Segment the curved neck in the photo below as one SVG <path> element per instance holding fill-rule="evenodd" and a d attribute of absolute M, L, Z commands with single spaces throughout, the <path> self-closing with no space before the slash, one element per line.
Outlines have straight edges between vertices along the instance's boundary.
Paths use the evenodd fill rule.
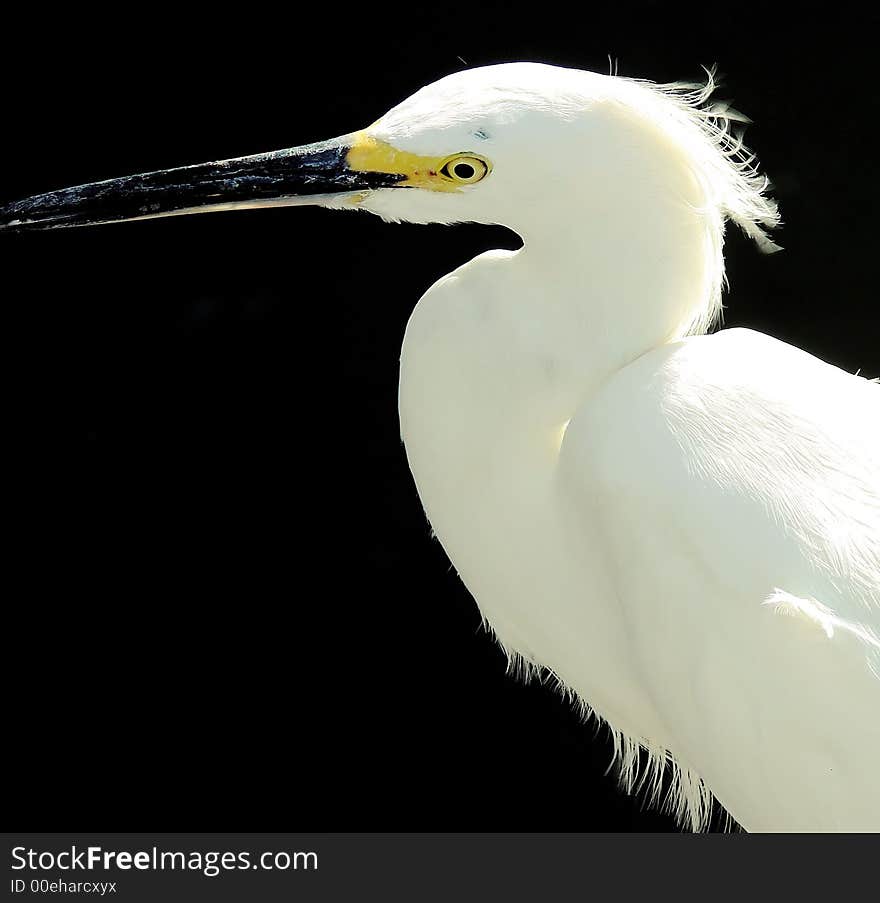
<path fill-rule="evenodd" d="M 529 285 L 531 291 L 516 290 L 515 297 L 555 321 L 560 341 L 573 342 L 598 380 L 655 347 L 676 339 L 711 319 L 723 276 L 722 242 L 723 222 L 719 209 L 707 197 L 706 188 L 674 146 L 655 137 L 646 141 L 644 124 L 634 123 L 630 130 L 617 130 L 618 143 L 608 148 L 601 166 L 604 178 L 578 178 L 536 188 L 540 193 L 517 230 L 525 242 L 514 267 L 518 286 Z M 571 160 L 568 169 L 584 164 Z"/>

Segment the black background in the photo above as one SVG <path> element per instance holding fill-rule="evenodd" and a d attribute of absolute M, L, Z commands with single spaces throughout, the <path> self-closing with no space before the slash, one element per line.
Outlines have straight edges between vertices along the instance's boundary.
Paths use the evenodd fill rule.
<path fill-rule="evenodd" d="M 11 507 L 4 657 L 8 666 L 5 749 L 13 755 L 7 817 L 20 828 L 372 830 L 675 830 L 671 820 L 616 792 L 606 733 L 584 725 L 551 688 L 514 682 L 422 515 L 398 436 L 396 385 L 399 348 L 409 311 L 433 280 L 486 248 L 518 244 L 500 227 L 388 226 L 369 216 L 306 209 L 279 209 L 0 237 L 0 263 L 12 428 Z M 111 12 L 22 10 L 5 14 L 1 201 L 91 180 L 300 144 L 363 127 L 420 86 L 464 66 L 523 59 L 608 71 L 610 53 L 622 74 L 664 81 L 700 78 L 700 65 L 717 62 L 726 79 L 721 94 L 755 119 L 748 137 L 774 182 L 784 218 L 781 255 L 762 256 L 736 233 L 728 241 L 727 324 L 756 327 L 852 371 L 880 372 L 875 279 L 877 107 L 873 77 L 877 16 L 853 5 L 619 4 L 378 4 L 354 5 L 114 6 Z"/>

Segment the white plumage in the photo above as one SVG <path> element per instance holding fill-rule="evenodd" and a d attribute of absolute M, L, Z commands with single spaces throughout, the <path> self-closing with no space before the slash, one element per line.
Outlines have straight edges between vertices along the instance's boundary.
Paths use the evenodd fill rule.
<path fill-rule="evenodd" d="M 400 421 L 409 461 L 430 523 L 516 670 L 543 668 L 612 729 L 623 785 L 658 793 L 664 773 L 671 773 L 671 808 L 693 830 L 706 826 L 713 795 L 748 830 L 880 830 L 880 387 L 764 335 L 739 328 L 702 336 L 718 319 L 724 274 L 722 249 L 725 220 L 731 220 L 766 249 L 778 215 L 754 162 L 730 132 L 731 110 L 706 106 L 713 87 L 665 86 L 534 64 L 511 64 L 460 72 L 423 89 L 362 132 L 307 147 L 81 186 L 17 202 L 0 212 L 0 227 L 24 230 L 248 206 L 313 203 L 372 212 L 392 221 L 501 223 L 523 236 L 521 250 L 487 252 L 440 280 L 420 300 L 409 321 L 401 355 Z"/>
<path fill-rule="evenodd" d="M 749 830 L 877 830 L 880 822 L 880 387 L 748 329 L 685 337 L 716 319 L 723 272 L 721 248 L 725 216 L 759 239 L 776 214 L 750 161 L 728 135 L 724 115 L 700 112 L 705 93 L 531 65 L 513 65 L 457 74 L 417 94 L 374 127 L 386 140 L 408 150 L 453 149 L 465 139 L 445 135 L 478 126 L 496 139 L 492 194 L 473 188 L 462 213 L 430 206 L 436 198 L 400 198 L 390 191 L 365 205 L 387 216 L 418 219 L 478 219 L 509 224 L 525 237 L 522 251 L 484 254 L 431 287 L 413 313 L 403 346 L 400 397 L 402 432 L 418 488 L 433 528 L 508 654 L 546 667 L 615 730 L 625 785 L 657 787 L 664 765 L 675 767 L 671 806 L 695 830 L 706 825 L 711 793 Z"/>

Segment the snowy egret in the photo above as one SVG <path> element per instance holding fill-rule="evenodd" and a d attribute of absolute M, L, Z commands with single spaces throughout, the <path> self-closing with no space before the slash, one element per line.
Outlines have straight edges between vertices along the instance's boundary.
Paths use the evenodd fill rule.
<path fill-rule="evenodd" d="M 399 409 L 407 455 L 428 519 L 512 663 L 522 673 L 544 667 L 589 710 L 612 727 L 623 784 L 658 794 L 664 772 L 671 777 L 669 804 L 691 829 L 705 827 L 713 795 L 748 830 L 878 830 L 880 814 L 880 387 L 762 334 L 739 328 L 703 335 L 717 320 L 723 279 L 722 239 L 728 219 L 767 249 L 778 214 L 752 159 L 731 134 L 732 111 L 709 106 L 712 78 L 702 87 L 650 83 L 523 62 L 460 72 L 422 89 L 364 130 L 321 144 L 91 184 L 21 200 L 0 211 L 4 229 L 29 230 L 243 207 L 304 204 L 371 211 L 390 221 L 499 223 L 521 234 L 522 249 L 485 253 L 436 282 L 420 300 L 408 324 L 402 351 Z"/>

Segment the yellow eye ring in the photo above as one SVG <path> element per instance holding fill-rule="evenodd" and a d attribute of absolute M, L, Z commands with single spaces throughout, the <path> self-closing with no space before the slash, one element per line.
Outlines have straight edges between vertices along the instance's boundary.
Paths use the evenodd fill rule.
<path fill-rule="evenodd" d="M 438 171 L 441 176 L 453 182 L 464 185 L 474 184 L 482 180 L 491 170 L 490 164 L 482 158 L 468 153 L 459 153 L 448 158 L 443 162 Z"/>

